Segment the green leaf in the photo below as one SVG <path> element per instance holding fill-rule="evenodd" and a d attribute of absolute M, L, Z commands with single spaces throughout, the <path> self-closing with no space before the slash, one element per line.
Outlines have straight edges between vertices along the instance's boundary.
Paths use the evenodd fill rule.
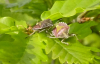
<path fill-rule="evenodd" d="M 16 23 L 16 26 L 21 26 L 25 28 L 27 28 L 27 25 L 25 21 L 16 21 L 15 25 Z"/>
<path fill-rule="evenodd" d="M 30 39 L 29 44 L 31 44 L 32 46 L 34 46 L 34 49 L 31 49 L 31 51 L 33 51 L 34 55 L 36 55 L 38 57 L 38 59 L 44 61 L 44 62 L 47 62 L 48 61 L 48 57 L 45 55 L 45 53 L 43 52 L 43 49 L 45 49 L 45 45 L 43 44 L 43 40 L 42 39 L 44 36 L 43 36 L 44 34 L 38 34 L 38 33 L 34 34 L 31 39 Z M 42 37 L 42 38 L 41 38 Z"/>
<path fill-rule="evenodd" d="M 40 16 L 43 11 L 47 10 L 49 8 L 49 5 L 51 7 L 51 5 L 50 4 L 52 4 L 52 1 L 50 2 L 49 1 L 44 1 L 44 0 L 38 1 L 38 0 L 25 0 L 25 1 L 23 0 L 19 2 L 13 3 L 7 5 L 7 8 L 10 8 L 13 9 L 13 11 L 14 13 L 20 13 L 20 14 L 23 14 L 23 13 L 27 14 L 32 17 L 36 20 L 37 19 L 37 20 L 40 20 Z M 19 16 L 18 18 L 20 18 Z M 49 3 L 51 3 L 49 4 Z M 15 7 L 13 8 L 13 7 Z M 40 6 L 41 6 L 41 7 Z M 26 19 L 26 18 L 25 18 Z"/>
<path fill-rule="evenodd" d="M 41 50 L 41 51 L 37 51 L 38 50 L 38 48 L 37 49 L 35 47 L 36 51 L 32 51 L 32 49 L 34 49 L 34 46 L 33 46 L 33 41 L 31 41 L 31 43 L 29 43 L 30 41 L 29 41 L 29 38 L 26 39 L 27 35 L 21 31 L 18 30 L 19 27 L 18 28 L 13 25 L 12 25 L 13 23 L 11 23 L 12 22 L 12 18 L 8 17 L 7 18 L 3 17 L 2 23 L 0 23 L 0 28 L 1 30 L 0 33 L 2 34 L 0 35 L 0 59 L 2 61 L 2 63 L 5 63 L 5 64 L 23 64 L 24 62 L 25 64 L 39 64 L 42 63 L 40 62 L 40 59 L 39 59 L 40 57 L 34 55 L 36 51 L 37 51 L 37 54 L 38 52 L 42 52 L 42 49 L 41 48 L 39 50 Z M 25 21 L 20 21 L 18 22 L 18 21 L 16 21 L 16 24 L 18 26 L 21 25 L 21 27 L 24 26 L 26 28 L 27 26 Z M 10 22 L 10 23 L 7 24 L 7 22 Z M 43 55 L 40 55 L 40 56 L 43 56 Z M 4 21 L 6 19 L 6 21 Z M 10 26 L 8 26 L 10 24 Z M 4 33 L 6 33 L 5 35 Z M 42 58 L 41 60 L 43 60 Z M 1 56 L 1 55 L 3 55 Z M 13 58 L 15 58 L 13 59 Z M 47 60 L 47 58 L 46 59 Z M 10 19 L 9 18 L 10 18 Z M 11 22 L 10 22 L 11 21 Z M 37 46 L 38 47 L 38 46 Z M 34 53 L 34 54 L 33 54 Z M 44 55 L 45 56 L 45 55 Z M 43 57 L 44 58 L 44 57 Z M 45 60 L 44 61 L 45 61 Z"/>
<path fill-rule="evenodd" d="M 76 38 L 70 37 L 72 38 L 67 39 L 66 42 L 70 44 L 68 45 L 62 43 L 57 39 L 49 39 L 46 41 L 45 41 L 47 44 L 46 48 L 46 52 L 47 54 L 51 52 L 52 50 L 52 58 L 54 59 L 59 58 L 59 61 L 62 63 L 64 63 L 66 60 L 68 64 L 74 64 L 72 63 L 79 64 L 85 64 L 94 63 L 92 62 L 96 59 L 94 57 L 96 56 L 92 54 L 91 49 L 91 48 L 84 46 L 77 41 Z M 97 49 L 98 48 L 94 49 L 97 50 Z M 97 51 L 100 52 L 100 50 Z"/>
<path fill-rule="evenodd" d="M 4 27 L 0 29 L 0 31 L 1 29 L 0 34 L 8 33 L 9 32 L 18 31 L 18 28 L 14 26 L 6 28 Z"/>
<path fill-rule="evenodd" d="M 18 30 L 16 26 L 15 28 L 15 20 L 13 18 L 9 17 L 2 17 L 0 20 L 0 34 L 12 31 L 17 30 Z"/>
<path fill-rule="evenodd" d="M 42 16 L 41 14 L 41 19 L 43 20 L 49 18 L 52 20 L 60 19 L 59 18 L 59 17 L 62 18 L 62 16 L 65 17 L 69 17 L 75 15 L 77 13 L 83 12 L 83 11 L 87 10 L 94 9 L 93 6 L 94 5 L 98 3 L 99 2 L 100 2 L 99 0 L 91 0 L 93 1 L 89 0 L 88 1 L 86 0 L 68 0 L 64 1 L 56 1 L 52 7 L 49 11 L 49 15 L 48 12 L 48 11 L 43 12 Z M 51 17 L 57 13 L 61 14 L 63 15 L 57 15 L 52 18 Z M 92 7 L 91 8 L 91 6 L 92 6 Z M 45 17 L 45 15 L 46 15 L 46 16 Z M 54 19 L 54 18 L 55 18 L 56 19 Z"/>
<path fill-rule="evenodd" d="M 1 34 L 4 36 L 1 37 L 3 40 L 0 40 L 0 60 L 1 60 L 3 64 L 15 64 L 19 61 L 23 54 L 23 53 L 25 50 L 27 44 L 27 40 L 25 39 L 26 35 L 24 33 L 16 31 L 8 33 L 8 35 Z M 5 39 L 10 39 L 8 40 L 4 40 Z M 5 36 L 5 38 L 2 37 Z M 10 37 L 7 37 L 8 36 Z"/>
<path fill-rule="evenodd" d="M 66 16 L 71 16 L 75 14 L 76 14 L 76 9 L 79 8 L 81 10 L 88 9 L 89 7 L 92 8 L 90 7 L 98 3 L 99 2 L 100 2 L 99 0 L 91 0 L 93 1 L 89 0 L 88 1 L 86 0 L 73 0 L 73 3 L 71 0 L 67 0 L 64 4 L 61 10 L 60 9 L 61 14 L 62 12 L 66 18 Z M 80 11 L 79 10 L 79 12 L 80 12 Z"/>
<path fill-rule="evenodd" d="M 26 29 L 24 28 L 27 28 L 27 25 L 25 21 L 17 21 L 10 17 L 2 17 L 0 20 L 0 34 L 13 31 L 20 30 L 22 31 Z"/>
<path fill-rule="evenodd" d="M 97 26 L 96 24 L 96 28 L 100 33 L 100 24 L 99 22 Z"/>
<path fill-rule="evenodd" d="M 9 27 L 14 26 L 15 26 L 15 20 L 13 18 L 9 17 L 2 17 L 4 18 L 0 18 L 0 23 L 1 23 Z"/>
<path fill-rule="evenodd" d="M 84 42 L 83 40 L 84 45 L 88 45 L 92 47 L 95 47 L 100 48 L 100 44 L 99 46 L 100 42 L 100 37 L 95 33 L 93 33 L 84 38 Z"/>
<path fill-rule="evenodd" d="M 13 42 L 14 40 L 15 39 L 11 38 L 11 36 L 7 34 L 0 34 L 0 41 L 6 41 Z"/>
<path fill-rule="evenodd" d="M 36 37 L 35 36 L 36 36 L 35 34 L 33 37 L 33 38 L 30 40 L 30 38 L 25 38 L 28 36 L 22 32 L 18 31 L 12 31 L 14 32 L 5 33 L 7 34 L 2 34 L 0 38 L 0 60 L 1 60 L 3 64 L 24 64 L 22 63 L 27 64 L 41 64 L 41 61 L 39 60 L 47 61 L 47 57 L 46 56 L 43 52 L 42 47 L 41 49 L 41 44 L 38 43 L 40 42 L 38 39 L 39 42 L 34 42 L 32 39 L 36 38 L 34 39 L 36 40 L 37 40 L 38 37 Z"/>
<path fill-rule="evenodd" d="M 87 21 L 89 22 L 81 23 L 82 24 L 75 22 L 77 23 L 74 23 L 70 25 L 69 34 L 76 34 L 77 35 L 79 39 L 81 39 L 92 33 L 91 29 L 89 28 L 92 26 L 96 25 L 97 23 L 93 21 Z"/>

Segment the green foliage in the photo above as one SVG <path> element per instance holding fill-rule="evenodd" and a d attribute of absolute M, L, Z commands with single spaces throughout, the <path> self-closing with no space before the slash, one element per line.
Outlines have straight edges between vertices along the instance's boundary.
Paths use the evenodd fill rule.
<path fill-rule="evenodd" d="M 52 20 L 54 20 L 64 17 L 69 17 L 75 15 L 77 13 L 83 12 L 83 11 L 88 10 L 95 9 L 90 7 L 92 6 L 93 8 L 93 4 L 94 5 L 99 2 L 100 2 L 99 0 L 91 0 L 93 1 L 89 0 L 88 1 L 86 0 L 73 0 L 73 3 L 72 0 L 67 0 L 65 1 L 56 1 L 53 6 L 49 11 L 46 11 L 42 13 L 41 18 L 43 20 L 49 18 Z M 96 7 L 96 6 L 95 5 L 95 7 Z"/>
<path fill-rule="evenodd" d="M 88 45 L 94 47 L 96 47 L 100 48 L 99 44 L 100 40 L 99 41 L 100 38 L 97 34 L 93 33 L 84 38 L 84 43 L 83 41 L 84 45 Z M 93 37 L 94 37 L 94 38 L 93 39 Z"/>
<path fill-rule="evenodd" d="M 10 27 L 9 28 L 9 24 L 11 27 L 11 22 L 14 20 L 9 17 L 2 17 L 5 19 L 1 21 L 5 23 L 3 23 L 1 24 L 0 26 L 2 26 L 2 27 L 1 28 L 1 29 L 5 27 L 3 27 L 2 24 L 3 24 L 6 26 L 7 26 L 6 31 L 3 31 L 4 29 L 2 31 L 1 35 L 0 36 L 0 53 L 1 51 L 0 55 L 0 59 L 3 63 L 8 64 L 20 64 L 24 63 L 28 64 L 32 64 L 36 63 L 34 64 L 40 63 L 40 60 L 47 61 L 48 58 L 47 57 L 43 52 L 42 49 L 43 44 L 41 44 L 40 40 L 39 40 L 35 42 L 35 40 L 38 38 L 34 38 L 35 36 L 39 36 L 37 35 L 32 36 L 34 37 L 30 39 L 25 37 L 29 36 L 27 35 L 23 32 L 24 31 L 18 29 L 21 24 L 23 27 L 26 26 L 25 22 L 21 21 L 20 20 L 20 24 L 17 20 L 16 23 L 17 27 L 12 25 L 13 27 L 14 28 Z M 5 20 L 8 20 L 8 22 L 7 24 Z M 40 42 L 40 45 L 39 43 L 35 44 L 36 42 Z M 37 54 L 36 55 L 36 56 L 33 55 Z M 31 59 L 35 58 L 34 59 L 34 60 Z"/>
<path fill-rule="evenodd" d="M 98 0 L 39 0 L 6 0 L 4 1 L 0 0 L 0 64 L 99 64 L 100 62 L 100 19 L 100 12 L 99 14 L 100 8 L 100 1 Z M 59 22 L 63 22 L 67 23 L 70 28 L 68 33 L 70 37 L 66 38 L 62 44 L 61 40 L 65 38 L 52 38 L 48 37 L 51 35 L 48 33 L 51 33 L 54 27 L 50 27 L 52 28 L 49 30 L 49 32 L 45 30 L 44 31 L 36 32 L 32 35 L 31 36 L 27 35 L 26 31 L 28 27 L 28 26 L 37 24 L 35 23 L 41 20 L 50 19 L 52 20 L 54 25 L 57 25 L 54 23 Z M 84 16 L 89 17 L 94 17 L 94 19 L 93 21 L 89 21 L 82 23 L 78 23 L 76 20 L 77 16 L 84 11 L 89 11 L 89 13 Z M 57 20 L 59 19 L 62 18 L 62 20 L 58 21 Z M 70 36 L 73 34 L 75 34 L 75 36 Z M 67 42 L 68 44 L 68 45 L 66 44 Z M 41 15 L 41 19 L 40 17 Z"/>
<path fill-rule="evenodd" d="M 62 43 L 57 39 L 53 39 L 47 38 L 46 35 L 45 37 L 43 33 L 41 37 L 41 34 L 38 35 L 40 35 L 42 40 L 40 41 L 44 40 L 45 43 L 47 43 L 47 45 L 45 49 L 46 49 L 46 52 L 47 54 L 51 52 L 52 50 L 52 58 L 55 59 L 59 57 L 59 61 L 62 63 L 65 63 L 63 62 L 67 61 L 67 63 L 72 64 L 72 63 L 76 63 L 77 64 L 77 63 L 86 64 L 93 63 L 93 62 L 95 59 L 95 55 L 94 55 L 91 53 L 92 51 L 95 52 L 100 52 L 100 50 L 98 49 L 96 49 L 92 50 L 92 48 L 84 46 L 81 44 L 80 45 L 80 41 L 79 43 L 75 37 L 74 37 L 69 38 L 65 41 L 70 44 L 68 45 Z M 98 51 L 93 51 L 95 50 L 96 50 Z"/>
<path fill-rule="evenodd" d="M 14 20 L 12 18 L 8 17 L 4 17 L 0 19 L 0 23 L 1 23 L 7 26 L 8 27 L 14 26 L 15 24 Z"/>

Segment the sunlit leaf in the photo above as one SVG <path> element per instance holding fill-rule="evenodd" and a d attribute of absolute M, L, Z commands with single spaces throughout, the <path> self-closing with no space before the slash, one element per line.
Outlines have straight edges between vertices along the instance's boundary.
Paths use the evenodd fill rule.
<path fill-rule="evenodd" d="M 16 26 L 20 26 L 26 28 L 27 28 L 27 25 L 25 21 L 16 21 Z"/>
<path fill-rule="evenodd" d="M 99 37 L 100 31 L 100 25 L 99 27 L 100 17 L 99 13 L 100 9 L 100 1 L 98 0 L 7 0 L 3 1 L 0 1 L 0 64 L 52 64 L 50 63 L 57 64 L 99 64 L 100 62 L 100 49 L 97 48 L 100 48 L 100 40 L 99 42 L 100 36 Z M 31 36 L 26 34 L 25 32 L 28 27 L 28 25 L 34 25 L 41 20 L 48 19 L 48 18 L 52 20 L 54 22 L 52 23 L 60 22 L 64 22 L 68 24 L 70 28 L 69 31 L 69 35 L 74 34 L 76 34 L 76 36 L 65 38 L 64 43 L 61 42 L 62 39 L 58 38 L 48 38 L 52 36 L 53 35 L 49 33 L 51 33 L 54 27 L 54 26 L 50 28 L 50 31 L 48 28 L 43 31 L 39 30 L 37 31 L 32 35 Z M 78 15 L 83 12 L 88 10 L 92 10 L 84 16 L 87 17 L 93 17 L 95 18 L 94 21 L 89 21 L 82 23 L 75 22 Z M 68 43 L 68 45 L 64 44 L 67 43 Z M 40 16 L 41 14 L 41 18 L 40 20 Z"/>
<path fill-rule="evenodd" d="M 4 18 L 0 18 L 0 23 L 1 23 L 9 27 L 14 26 L 15 26 L 15 20 L 13 18 L 7 17 L 2 17 Z"/>
<path fill-rule="evenodd" d="M 25 38 L 28 36 L 23 33 L 18 31 L 15 31 L 13 32 L 6 33 L 9 35 L 3 34 L 1 35 L 0 40 L 0 61 L 1 59 L 2 63 L 9 64 L 24 64 L 22 63 L 29 64 L 41 64 L 41 63 L 40 59 L 41 60 L 45 62 L 49 59 L 47 57 L 43 52 L 44 44 L 43 45 L 40 38 L 38 41 L 37 38 L 39 38 L 39 35 L 35 34 L 37 35 L 34 35 L 32 39 L 30 41 L 30 38 Z M 39 44 L 40 42 L 41 44 Z M 41 47 L 42 45 L 43 47 Z M 4 37 L 5 36 L 7 37 Z M 10 39 L 7 39 L 8 38 Z M 5 40 L 6 39 L 8 40 Z"/>
<path fill-rule="evenodd" d="M 46 52 L 47 54 L 51 52 L 52 50 L 52 58 L 54 59 L 59 58 L 59 60 L 62 64 L 63 63 L 66 61 L 68 62 L 68 64 L 76 63 L 77 64 L 77 63 L 84 64 L 94 63 L 92 62 L 96 59 L 94 57 L 96 56 L 92 54 L 91 49 L 91 48 L 84 46 L 81 44 L 76 40 L 72 38 L 69 39 L 65 42 L 70 43 L 70 45 L 66 45 L 62 43 L 58 40 L 54 39 L 55 40 L 51 39 L 48 39 L 47 42 Z M 100 50 L 98 50 L 96 47 L 95 51 L 97 49 L 98 51 L 99 53 L 100 51 Z"/>
<path fill-rule="evenodd" d="M 41 37 L 42 37 L 42 34 L 37 34 L 37 33 L 33 35 L 29 42 L 29 45 L 30 43 L 33 47 L 34 45 L 34 49 L 32 49 L 30 50 L 34 52 L 33 53 L 37 56 L 39 57 L 37 58 L 45 62 L 49 60 L 48 59 L 46 55 L 45 54 L 42 49 L 45 49 L 45 44 L 44 46 L 43 41 Z"/>
<path fill-rule="evenodd" d="M 60 18 L 65 17 L 69 17 L 75 15 L 77 13 L 83 12 L 84 10 L 88 10 L 89 9 L 90 10 L 92 5 L 93 8 L 93 4 L 94 5 L 99 2 L 100 2 L 99 0 L 91 0 L 93 1 L 89 0 L 88 1 L 86 0 L 67 0 L 65 1 L 56 1 L 51 9 L 48 11 L 43 12 L 42 16 L 41 14 L 41 19 L 43 20 L 49 18 L 52 20 L 54 20 L 59 19 L 60 16 Z M 61 14 L 63 15 L 57 15 L 58 13 Z M 55 16 L 53 18 L 50 16 Z M 53 15 L 57 14 L 56 15 L 56 16 Z M 49 11 L 49 15 L 48 13 Z M 72 1 L 73 1 L 73 2 L 72 3 Z M 59 4 L 59 5 L 58 6 L 58 4 Z M 45 17 L 45 15 L 46 15 L 46 16 Z M 54 19 L 54 18 L 55 18 L 56 19 Z"/>

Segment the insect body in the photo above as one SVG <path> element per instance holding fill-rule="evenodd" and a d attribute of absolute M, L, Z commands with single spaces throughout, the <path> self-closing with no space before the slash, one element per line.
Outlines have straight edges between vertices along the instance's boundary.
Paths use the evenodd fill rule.
<path fill-rule="evenodd" d="M 69 27 L 66 23 L 62 22 L 59 22 L 52 32 L 53 35 L 57 38 L 68 38 L 68 35 Z"/>
<path fill-rule="evenodd" d="M 53 26 L 53 24 L 51 20 L 49 19 L 45 19 L 47 20 L 41 21 L 34 26 L 33 29 L 34 30 L 39 30 L 47 28 Z"/>
<path fill-rule="evenodd" d="M 52 21 L 50 19 L 46 19 L 46 20 L 41 21 L 34 26 L 33 27 L 32 29 L 33 31 L 34 32 L 29 35 L 30 36 L 36 32 L 39 31 L 40 32 L 46 29 L 47 28 L 54 26 L 53 25 Z"/>
<path fill-rule="evenodd" d="M 65 42 L 63 42 L 65 38 L 68 38 L 69 37 L 68 33 L 69 31 L 69 27 L 66 23 L 62 22 L 59 22 L 53 30 L 52 32 L 53 36 L 56 36 L 54 37 L 49 37 L 52 38 L 64 38 L 60 41 L 63 43 L 69 45 L 69 43 Z"/>

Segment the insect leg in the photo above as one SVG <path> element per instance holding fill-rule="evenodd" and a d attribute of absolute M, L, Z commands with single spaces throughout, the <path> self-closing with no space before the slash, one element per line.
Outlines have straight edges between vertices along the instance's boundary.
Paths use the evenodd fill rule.
<path fill-rule="evenodd" d="M 69 43 L 68 42 L 64 42 L 65 39 L 62 39 L 61 42 L 67 45 L 69 45 Z"/>

